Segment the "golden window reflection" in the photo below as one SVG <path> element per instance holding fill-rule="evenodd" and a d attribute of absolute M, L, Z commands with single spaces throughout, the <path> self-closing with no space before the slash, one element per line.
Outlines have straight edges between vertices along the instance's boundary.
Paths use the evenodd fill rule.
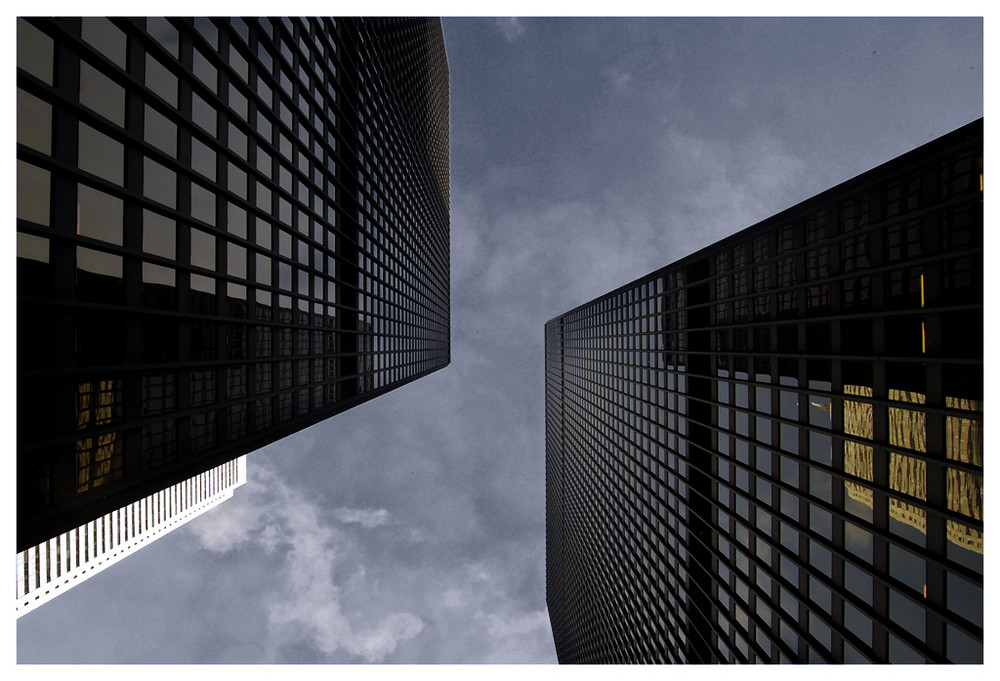
<path fill-rule="evenodd" d="M 980 419 L 969 419 L 951 415 L 947 415 L 946 422 L 947 459 L 983 466 L 982 453 L 983 440 L 982 423 Z M 959 409 L 981 413 L 982 409 L 982 401 L 950 397 L 946 396 L 945 400 L 947 408 L 954 409 Z"/>
<path fill-rule="evenodd" d="M 947 408 L 975 412 L 977 418 L 967 418 L 951 414 L 946 417 L 946 455 L 948 459 L 981 467 L 983 463 L 982 401 L 946 396 L 945 401 Z M 946 499 L 949 510 L 956 511 L 971 518 L 982 520 L 983 478 L 980 474 L 950 468 L 946 470 Z M 983 531 L 949 520 L 947 524 L 947 535 L 949 540 L 960 546 L 979 553 L 983 552 Z"/>
<path fill-rule="evenodd" d="M 926 535 L 927 529 L 927 515 L 926 511 L 910 503 L 897 499 L 893 497 L 889 497 L 889 514 L 891 518 L 916 529 L 921 533 Z"/>
<path fill-rule="evenodd" d="M 946 520 L 946 529 L 947 539 L 954 544 L 967 550 L 980 554 L 984 554 L 983 534 L 982 530 L 975 529 L 961 523 L 950 520 Z"/>
<path fill-rule="evenodd" d="M 81 438 L 75 442 L 77 465 L 77 493 L 82 493 L 109 482 L 120 467 L 121 463 L 121 432 L 111 432 L 92 437 Z M 105 380 L 92 383 L 88 382 L 79 383 L 77 397 L 77 430 L 84 430 L 112 423 L 120 418 L 121 401 L 120 396 L 120 388 L 116 380 Z"/>
<path fill-rule="evenodd" d="M 843 403 L 844 429 L 845 434 L 868 439 L 873 439 L 873 407 L 872 403 L 845 399 Z M 844 445 L 844 469 L 846 473 L 869 481 L 873 481 L 873 450 L 872 446 L 845 440 Z M 844 394 L 872 398 L 872 388 L 866 386 L 844 385 Z"/>
<path fill-rule="evenodd" d="M 926 416 L 925 412 L 895 407 L 889 407 L 889 436 L 890 444 L 908 448 L 915 451 L 926 452 Z M 889 389 L 889 400 L 899 401 L 922 405 L 926 403 L 926 396 L 920 392 Z"/>

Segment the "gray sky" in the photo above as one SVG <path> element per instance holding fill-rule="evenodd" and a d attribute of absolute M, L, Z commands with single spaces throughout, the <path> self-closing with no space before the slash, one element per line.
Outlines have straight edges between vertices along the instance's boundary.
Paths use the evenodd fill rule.
<path fill-rule="evenodd" d="M 447 368 L 248 456 L 249 481 L 230 501 L 17 621 L 18 662 L 379 662 L 442 663 L 556 661 L 544 600 L 544 431 L 543 322 L 983 115 L 982 21 L 977 19 L 632 19 L 445 19 L 444 25 L 451 75 L 452 364 Z"/>

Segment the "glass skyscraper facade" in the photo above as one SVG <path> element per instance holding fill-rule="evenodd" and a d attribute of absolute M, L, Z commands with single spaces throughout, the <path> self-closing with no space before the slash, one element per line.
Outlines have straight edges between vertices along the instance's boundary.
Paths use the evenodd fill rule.
<path fill-rule="evenodd" d="M 970 124 L 545 324 L 546 382 L 547 600 L 559 662 L 981 662 L 983 658 L 983 286 L 982 120 Z"/>
<path fill-rule="evenodd" d="M 180 19 L 17 19 L 17 404 L 18 550 L 30 547 L 447 365 L 449 358 L 449 72 L 439 19 Z"/>

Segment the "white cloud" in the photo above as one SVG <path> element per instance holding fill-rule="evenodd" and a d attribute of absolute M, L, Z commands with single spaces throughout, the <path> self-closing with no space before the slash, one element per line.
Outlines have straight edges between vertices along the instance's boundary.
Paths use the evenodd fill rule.
<path fill-rule="evenodd" d="M 510 17 L 508 18 L 497 18 L 494 23 L 508 42 L 512 42 L 522 37 L 527 30 L 518 17 Z"/>
<path fill-rule="evenodd" d="M 632 72 L 616 67 L 603 72 L 612 90 L 616 94 L 622 94 L 626 92 L 633 79 Z"/>
<path fill-rule="evenodd" d="M 280 544 L 290 547 L 284 558 L 281 570 L 270 582 L 271 591 L 259 595 L 267 605 L 271 625 L 272 649 L 307 632 L 315 646 L 328 655 L 342 650 L 371 662 L 381 662 L 402 642 L 418 635 L 425 625 L 419 617 L 406 612 L 346 612 L 343 604 L 349 599 L 366 594 L 373 588 L 366 574 L 363 558 L 350 533 L 324 521 L 320 507 L 288 485 L 267 466 L 251 463 L 247 485 L 238 490 L 235 497 L 188 527 L 206 548 L 214 552 L 225 552 L 242 545 L 253 544 L 269 552 Z M 387 523 L 390 513 L 384 509 L 373 510 L 340 508 L 333 512 L 340 522 L 369 528 Z"/>
<path fill-rule="evenodd" d="M 383 525 L 389 522 L 390 514 L 388 510 L 384 509 L 378 509 L 376 510 L 364 509 L 338 508 L 334 510 L 334 517 L 340 522 L 346 524 L 359 524 L 364 527 L 369 529 Z"/>

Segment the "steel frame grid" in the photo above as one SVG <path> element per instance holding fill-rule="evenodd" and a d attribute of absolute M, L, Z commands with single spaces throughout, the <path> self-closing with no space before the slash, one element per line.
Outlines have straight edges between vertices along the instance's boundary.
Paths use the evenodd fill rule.
<path fill-rule="evenodd" d="M 981 415 L 946 403 L 946 374 L 965 370 L 966 390 L 981 400 L 981 301 L 981 120 L 550 322 L 546 327 L 547 486 L 553 489 L 547 500 L 549 606 L 561 661 L 663 661 L 667 651 L 648 652 L 622 641 L 624 623 L 580 600 L 579 588 L 600 589 L 605 576 L 595 565 L 570 590 L 560 581 L 571 552 L 577 562 L 588 552 L 601 552 L 608 533 L 571 532 L 561 516 L 595 474 L 572 475 L 572 465 L 589 457 L 626 458 L 653 479 L 665 479 L 663 463 L 689 450 L 701 455 L 698 467 L 689 459 L 687 498 L 708 519 L 687 536 L 688 553 L 701 552 L 691 564 L 702 573 L 689 581 L 689 593 L 703 596 L 671 605 L 693 617 L 688 650 L 676 649 L 670 659 L 693 661 L 878 661 L 982 659 L 981 568 L 950 560 L 944 527 L 956 522 L 981 538 L 981 462 L 962 463 L 944 454 L 949 421 L 981 429 Z M 848 313 L 835 285 L 821 310 L 807 306 L 806 288 L 851 279 L 831 257 L 825 277 L 804 278 L 809 252 L 855 239 L 861 233 L 875 243 L 873 265 L 863 270 L 872 288 L 868 307 Z M 642 409 L 615 400 L 635 402 L 636 370 L 666 375 L 670 359 L 686 362 L 687 382 L 703 382 L 698 391 L 687 389 L 685 408 L 662 410 L 663 378 L 646 387 L 657 399 L 638 399 Z M 920 302 L 890 300 L 902 239 L 889 240 L 901 223 L 921 230 L 904 266 L 922 268 Z M 860 320 L 871 320 L 870 347 L 862 354 L 831 332 L 830 346 L 817 351 L 815 326 Z M 928 533 L 923 547 L 890 530 L 889 497 L 923 511 Z M 889 479 L 888 463 L 895 456 L 925 467 L 925 500 L 907 494 Z M 902 411 L 920 415 L 928 442 L 921 449 L 890 441 L 889 422 Z M 890 321 L 917 314 L 924 322 L 925 348 L 900 350 L 886 331 Z M 872 447 L 873 479 L 858 478 L 843 469 L 845 442 Z M 872 405 L 872 433 L 867 437 L 844 432 L 844 402 Z M 767 297 L 751 324 L 721 323 L 722 304 L 762 297 Z M 906 556 L 924 561 L 926 596 L 890 570 L 890 560 Z M 889 393 L 888 376 L 922 375 L 923 405 L 900 402 L 900 392 Z M 795 276 L 759 276 L 765 290 L 738 287 L 730 276 L 762 270 L 771 274 L 783 257 L 793 257 Z M 846 508 L 846 484 L 869 486 L 875 494 L 870 521 Z M 861 362 L 869 362 L 871 396 L 845 395 L 843 374 Z M 973 480 L 973 508 L 960 512 L 942 489 L 947 478 Z M 745 424 L 738 433 L 734 398 L 719 399 L 721 379 L 746 387 Z M 970 349 L 943 338 L 940 320 L 949 314 L 971 330 Z M 829 464 L 796 456 L 809 450 L 811 433 L 830 439 Z M 829 400 L 830 426 L 810 426 L 809 397 Z M 780 315 L 775 281 L 801 293 L 791 314 Z M 661 561 L 663 532 L 644 530 L 655 549 L 633 550 L 631 566 L 648 554 Z M 908 604 L 924 614 L 922 636 L 909 631 L 899 614 Z M 852 555 L 845 537 L 868 531 L 870 559 Z M 966 286 L 945 290 L 950 267 L 966 259 Z M 596 422 L 628 441 L 598 451 Z M 613 486 L 591 491 L 593 497 L 614 496 L 635 479 L 628 470 Z M 946 594 L 946 582 L 960 594 L 958 579 L 973 596 L 971 610 Z M 947 219 L 964 210 L 972 218 L 958 238 Z M 781 414 L 781 392 L 795 397 L 798 413 L 791 419 Z M 826 499 L 816 496 L 810 480 L 826 475 L 831 485 Z M 743 332 L 744 344 L 720 342 L 714 331 Z M 810 239 L 809 225 L 826 214 L 826 233 Z M 756 391 L 766 390 L 770 413 L 755 412 Z M 870 598 L 852 593 L 858 575 L 870 582 Z M 794 454 L 781 442 L 782 428 L 795 428 Z M 967 167 L 960 191 L 951 191 L 959 162 Z M 784 528 L 796 531 L 795 552 L 785 549 Z M 826 518 L 831 530 L 810 529 L 810 517 Z M 662 637 L 664 623 L 650 618 L 641 623 Z M 675 492 L 639 485 L 661 501 Z M 825 387 L 809 379 L 826 362 Z M 702 419 L 680 426 L 684 411 L 700 413 Z M 860 195 L 868 201 L 865 210 L 846 210 Z M 758 448 L 769 455 L 766 465 L 749 459 Z M 870 619 L 870 633 L 858 636 L 856 622 Z M 575 516 L 601 513 L 595 508 L 573 506 Z M 636 451 L 654 459 L 652 469 L 636 460 Z M 637 431 L 635 423 L 657 431 L 657 439 Z M 737 435 L 744 436 L 745 454 L 737 456 Z M 781 348 L 778 339 L 794 338 L 795 348 Z M 728 457 L 719 450 L 720 438 L 729 438 Z M 829 569 L 814 566 L 828 551 Z M 783 564 L 792 565 L 794 580 L 783 575 Z M 587 353 L 586 370 L 573 359 Z M 684 439 L 683 427 L 702 431 Z M 757 438 L 757 418 L 768 432 Z M 896 187 L 910 187 L 906 202 Z M 759 572 L 768 591 L 754 583 Z M 660 567 L 656 579 L 672 576 Z M 627 601 L 617 611 L 638 606 Z M 828 613 L 818 602 L 829 599 Z"/>
<path fill-rule="evenodd" d="M 128 45 L 122 62 L 115 62 L 106 42 L 88 40 L 80 19 L 19 19 L 19 44 L 48 40 L 52 64 L 47 78 L 27 65 L 18 70 L 19 97 L 42 101 L 53 119 L 47 149 L 18 143 L 18 160 L 44 173 L 53 208 L 41 221 L 18 217 L 19 238 L 44 243 L 46 263 L 19 257 L 19 404 L 54 403 L 54 412 L 22 409 L 18 440 L 20 517 L 40 520 L 34 537 L 19 532 L 19 546 L 78 523 L 81 511 L 95 516 L 218 460 L 232 458 L 447 365 L 449 360 L 448 207 L 440 180 L 447 177 L 447 120 L 431 160 L 424 140 L 408 138 L 412 129 L 393 134 L 391 176 L 365 189 L 351 170 L 361 159 L 352 49 L 363 31 L 409 36 L 410 47 L 424 41 L 407 78 L 426 78 L 433 65 L 436 89 L 448 81 L 442 43 L 430 65 L 426 45 L 442 39 L 439 22 L 420 20 L 234 20 L 170 19 L 167 24 L 177 37 L 176 46 L 160 44 L 142 20 L 114 19 L 101 25 Z M 118 488 L 151 476 L 138 466 L 139 430 L 173 420 L 180 466 L 93 503 L 65 497 L 66 449 L 76 443 L 74 383 L 110 377 L 127 396 L 120 417 L 86 431 L 97 438 L 119 432 L 126 455 Z M 119 241 L 72 232 L 64 227 L 75 222 L 78 182 L 123 205 Z M 77 131 L 81 121 L 123 149 L 120 184 L 85 172 L 77 165 Z M 119 281 L 83 301 L 75 274 L 79 247 L 120 261 Z M 81 62 L 122 91 L 122 120 L 109 120 L 79 95 Z M 175 372 L 174 408 L 167 419 L 138 412 L 140 378 Z M 173 257 L 144 250 L 144 210 L 172 223 Z M 145 195 L 141 171 L 150 161 L 173 173 L 173 200 L 163 204 Z M 215 419 L 215 448 L 194 458 L 187 454 L 190 418 Z M 176 98 L 167 102 L 145 82 L 146 53 L 174 75 Z M 173 153 L 144 138 L 144 117 L 149 108 L 174 128 Z M 193 406 L 192 371 L 214 370 L 214 406 Z M 87 366 L 80 363 L 73 337 L 100 332 L 108 346 Z M 173 272 L 169 295 L 149 296 L 142 269 L 149 264 Z M 397 86 L 379 68 L 402 68 L 405 52 L 385 58 L 375 49 L 372 88 Z M 407 208 L 376 220 L 358 201 L 384 204 L 398 192 Z M 213 262 L 194 264 L 193 230 L 213 239 Z M 214 109 L 216 136 L 201 127 L 192 107 L 196 97 Z M 213 211 L 194 211 L 192 186 L 211 187 Z M 195 168 L 192 139 L 212 153 L 212 169 Z M 244 389 L 229 397 L 226 373 L 242 366 Z M 200 79 L 194 55 L 214 69 L 214 87 Z M 248 437 L 226 441 L 229 412 Z M 215 292 L 199 297 L 192 281 L 210 279 Z M 279 332 L 293 335 L 289 356 L 279 354 Z M 278 389 L 284 362 L 292 362 L 292 384 Z M 31 497 L 40 482 L 46 488 L 49 505 Z M 68 505 L 61 521 L 51 504 L 57 497 Z M 442 101 L 429 115 L 447 115 L 447 90 Z M 271 423 L 255 429 L 257 408 Z M 154 357 L 153 350 L 165 346 L 172 354 Z M 258 349 L 257 335 L 275 336 Z M 423 181 L 434 189 L 417 192 L 412 188 Z M 387 124 L 406 128 L 398 115 Z M 415 200 L 429 203 L 417 215 Z M 103 330 L 94 320 L 114 323 Z"/>

